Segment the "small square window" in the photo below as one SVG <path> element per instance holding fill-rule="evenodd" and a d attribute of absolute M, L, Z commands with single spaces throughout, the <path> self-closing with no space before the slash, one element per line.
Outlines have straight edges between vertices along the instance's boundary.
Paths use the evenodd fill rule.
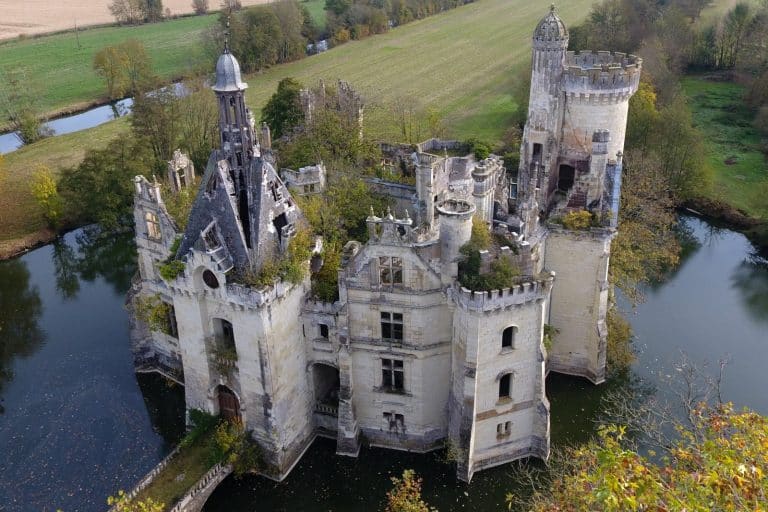
<path fill-rule="evenodd" d="M 402 258 L 396 257 L 390 257 L 384 256 L 379 258 L 380 284 L 383 285 L 398 285 L 403 283 L 403 265 Z"/>

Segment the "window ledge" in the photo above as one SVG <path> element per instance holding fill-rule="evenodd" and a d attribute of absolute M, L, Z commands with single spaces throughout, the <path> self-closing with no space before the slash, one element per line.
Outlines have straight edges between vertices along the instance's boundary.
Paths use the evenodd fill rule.
<path fill-rule="evenodd" d="M 511 347 L 502 347 L 500 353 L 500 354 L 504 354 L 511 353 L 515 351 L 515 347 L 513 346 L 509 346 Z"/>
<path fill-rule="evenodd" d="M 501 397 L 500 399 L 499 397 L 496 403 L 497 406 L 504 405 L 511 403 L 514 400 L 510 397 Z"/>
<path fill-rule="evenodd" d="M 409 397 L 413 396 L 412 394 L 407 392 L 404 390 L 400 390 L 384 387 L 373 387 L 373 391 L 378 393 L 382 393 L 394 395 L 405 396 Z"/>

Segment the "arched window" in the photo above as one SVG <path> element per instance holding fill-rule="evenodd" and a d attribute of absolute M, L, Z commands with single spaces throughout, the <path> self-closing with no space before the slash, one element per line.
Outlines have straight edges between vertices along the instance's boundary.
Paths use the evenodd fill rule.
<path fill-rule="evenodd" d="M 502 339 L 502 348 L 515 348 L 515 340 L 516 336 L 517 328 L 516 326 L 510 326 L 503 330 Z"/>
<path fill-rule="evenodd" d="M 508 398 L 511 396 L 512 386 L 512 373 L 507 373 L 500 378 L 499 385 L 499 398 Z"/>

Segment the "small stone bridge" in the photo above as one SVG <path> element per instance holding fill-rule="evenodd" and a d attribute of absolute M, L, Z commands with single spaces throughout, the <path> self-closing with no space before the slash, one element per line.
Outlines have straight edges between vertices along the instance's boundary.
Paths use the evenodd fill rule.
<path fill-rule="evenodd" d="M 168 512 L 200 512 L 209 497 L 219 484 L 228 476 L 232 473 L 233 469 L 231 465 L 218 463 L 202 476 Z M 129 499 L 133 499 L 141 492 L 148 487 L 161 472 L 167 467 L 169 463 L 180 452 L 178 447 L 145 476 L 127 495 Z M 117 507 L 111 507 L 108 512 L 118 512 Z"/>

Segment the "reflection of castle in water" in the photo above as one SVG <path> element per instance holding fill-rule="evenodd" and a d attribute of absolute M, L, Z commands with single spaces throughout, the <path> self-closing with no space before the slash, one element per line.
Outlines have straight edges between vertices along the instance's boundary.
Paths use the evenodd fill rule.
<path fill-rule="evenodd" d="M 169 316 L 166 332 L 153 331 L 136 317 L 131 329 L 139 369 L 159 369 L 183 377 L 187 407 L 241 419 L 265 453 L 273 478 L 284 479 L 316 435 L 336 438 L 338 454 L 356 456 L 364 439 L 372 445 L 423 452 L 451 444 L 458 461 L 458 477 L 468 481 L 476 471 L 528 456 L 546 458 L 549 453 L 549 404 L 545 392 L 546 370 L 578 375 L 600 384 L 605 379 L 607 268 L 617 220 L 628 100 L 638 87 L 641 59 L 630 55 L 606 52 L 568 53 L 568 31 L 553 8 L 534 31 L 531 96 L 518 173 L 509 173 L 499 157 L 449 156 L 442 142 L 433 140 L 400 158 L 414 169 L 416 186 L 378 183 L 397 205 L 394 212 L 368 216 L 368 242 L 346 244 L 339 273 L 338 302 L 324 303 L 313 300 L 308 279 L 296 285 L 283 280 L 262 288 L 241 283 L 236 276 L 256 272 L 285 253 L 289 242 L 305 222 L 289 190 L 277 174 L 267 129 L 258 142 L 237 61 L 227 50 L 218 59 L 214 89 L 218 98 L 221 148 L 212 153 L 184 233 L 180 233 L 164 206 L 158 185 L 136 177 L 135 214 L 140 277 L 130 295 L 134 302 L 159 295 Z M 520 268 L 523 275 L 513 287 L 470 292 L 457 281 L 461 247 L 470 239 L 473 217 L 480 219 L 504 241 L 494 250 L 481 253 L 481 270 L 503 259 Z M 548 221 L 556 217 L 586 209 L 599 220 L 596 226 L 575 232 Z M 318 167 L 290 177 L 296 193 L 315 193 L 322 183 Z M 157 266 L 171 256 L 182 262 L 182 274 L 167 281 L 160 277 Z M 189 179 L 190 168 L 172 163 L 169 174 L 177 188 Z M 560 331 L 549 349 L 544 343 L 546 323 Z M 174 255 L 170 250 L 178 235 L 182 237 Z"/>

